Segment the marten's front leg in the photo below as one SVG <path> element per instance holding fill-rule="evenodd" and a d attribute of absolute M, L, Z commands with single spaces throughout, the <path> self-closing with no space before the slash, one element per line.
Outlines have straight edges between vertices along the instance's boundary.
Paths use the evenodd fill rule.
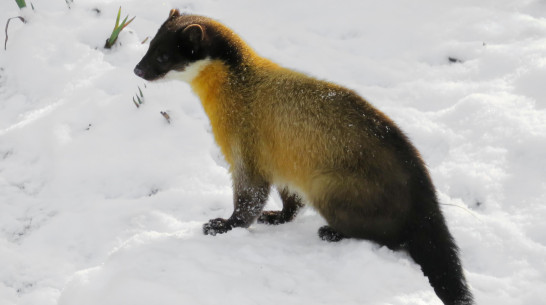
<path fill-rule="evenodd" d="M 241 170 L 233 173 L 234 188 L 234 210 L 232 215 L 227 219 L 219 218 L 211 220 L 203 226 L 204 234 L 209 235 L 215 235 L 219 233 L 224 233 L 235 227 L 249 227 L 260 214 L 265 204 L 269 194 L 270 186 L 268 182 L 263 179 L 258 175 L 254 175 L 250 172 Z"/>
<path fill-rule="evenodd" d="M 274 225 L 281 224 L 292 221 L 303 204 L 300 197 L 296 194 L 289 192 L 287 188 L 283 188 L 285 189 L 279 190 L 279 193 L 283 203 L 283 209 L 280 211 L 264 211 L 260 216 L 257 221 L 259 223 L 270 224 Z"/>

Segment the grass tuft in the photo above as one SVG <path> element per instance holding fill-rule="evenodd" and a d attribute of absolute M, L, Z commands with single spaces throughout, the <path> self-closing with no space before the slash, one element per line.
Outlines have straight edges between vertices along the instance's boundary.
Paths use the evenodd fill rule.
<path fill-rule="evenodd" d="M 135 17 L 131 18 L 128 22 L 127 20 L 129 16 L 127 15 L 121 23 L 122 24 L 119 23 L 120 19 L 121 11 L 121 6 L 118 11 L 118 12 L 115 25 L 111 35 L 110 38 L 107 39 L 104 48 L 109 49 L 113 46 L 117 39 L 121 31 L 135 19 Z"/>
<path fill-rule="evenodd" d="M 139 85 L 138 87 L 139 93 L 137 93 L 137 95 L 133 97 L 133 101 L 136 107 L 139 108 L 144 102 L 144 96 L 142 91 Z M 136 100 L 135 98 L 136 96 Z"/>

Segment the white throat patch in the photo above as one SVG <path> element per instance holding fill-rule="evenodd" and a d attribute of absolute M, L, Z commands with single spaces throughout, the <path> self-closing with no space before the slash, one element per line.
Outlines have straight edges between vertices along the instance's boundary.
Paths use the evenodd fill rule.
<path fill-rule="evenodd" d="M 211 59 L 208 58 L 191 63 L 182 71 L 172 70 L 165 74 L 162 80 L 178 80 L 186 82 L 191 83 L 195 77 L 197 77 L 200 72 L 211 62 Z"/>

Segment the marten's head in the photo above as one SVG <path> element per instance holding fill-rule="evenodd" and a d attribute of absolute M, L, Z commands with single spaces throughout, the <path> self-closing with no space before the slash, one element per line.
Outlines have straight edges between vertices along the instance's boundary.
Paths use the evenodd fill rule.
<path fill-rule="evenodd" d="M 234 33 L 221 24 L 211 19 L 199 16 L 182 14 L 176 9 L 172 9 L 168 18 L 159 29 L 155 37 L 151 41 L 148 51 L 134 69 L 135 75 L 150 81 L 161 79 L 178 79 L 189 81 L 194 78 L 201 68 L 212 60 L 219 59 L 232 66 L 239 64 L 242 60 L 244 51 L 246 47 Z"/>

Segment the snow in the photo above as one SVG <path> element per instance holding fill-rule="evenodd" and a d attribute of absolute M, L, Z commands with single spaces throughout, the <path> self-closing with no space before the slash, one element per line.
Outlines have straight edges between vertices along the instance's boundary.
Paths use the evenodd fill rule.
<path fill-rule="evenodd" d="M 232 210 L 231 182 L 224 162 L 213 141 L 208 120 L 188 85 L 180 82 L 145 83 L 131 72 L 148 47 L 140 41 L 153 36 L 172 8 L 213 17 L 230 26 L 261 54 L 288 67 L 352 88 L 394 119 L 420 150 L 430 170 L 450 228 L 461 250 L 461 260 L 478 304 L 543 304 L 546 294 L 546 85 L 546 0 L 449 1 L 427 0 L 347 1 L 231 1 L 75 0 L 70 11 L 63 0 L 34 1 L 35 10 L 19 11 L 13 0 L 0 3 L 0 21 L 21 14 L 29 21 L 11 20 L 7 49 L 0 54 L 0 305 L 170 304 L 441 304 L 417 265 L 408 256 L 365 241 L 347 240 L 332 244 L 319 241 L 316 230 L 325 222 L 310 208 L 305 209 L 294 222 L 279 226 L 255 225 L 213 237 L 202 235 L 202 224 L 212 218 L 229 216 Z M 111 31 L 119 5 L 123 15 L 137 16 L 110 51 L 102 48 Z M 131 101 L 141 87 L 146 102 L 138 109 Z M 281 208 L 279 196 L 273 194 L 266 209 Z M 160 112 L 167 111 L 172 121 L 168 123 Z"/>

